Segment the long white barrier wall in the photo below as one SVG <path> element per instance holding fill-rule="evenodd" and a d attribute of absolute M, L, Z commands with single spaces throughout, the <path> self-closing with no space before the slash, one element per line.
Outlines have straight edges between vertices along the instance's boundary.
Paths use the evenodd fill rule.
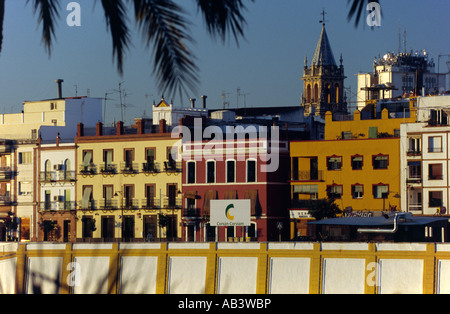
<path fill-rule="evenodd" d="M 364 294 L 384 294 L 413 293 L 417 294 L 450 293 L 450 244 L 424 243 L 317 243 L 302 242 L 293 243 L 148 243 L 134 244 L 130 243 L 110 244 L 60 244 L 40 243 L 18 244 L 0 244 L 0 293 L 6 294 L 21 293 L 81 294 L 85 293 L 112 294 L 187 294 L 328 294 L 341 293 Z"/>

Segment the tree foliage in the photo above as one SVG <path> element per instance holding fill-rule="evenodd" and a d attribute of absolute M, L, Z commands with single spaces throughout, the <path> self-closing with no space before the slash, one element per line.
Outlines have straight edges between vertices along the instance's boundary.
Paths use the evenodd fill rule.
<path fill-rule="evenodd" d="M 325 198 L 327 199 L 311 200 L 309 203 L 308 210 L 309 208 L 309 214 L 314 218 L 317 220 L 320 220 L 328 218 L 336 218 L 338 214 L 342 214 L 342 210 L 339 207 L 335 202 L 336 201 L 332 198 Z"/>

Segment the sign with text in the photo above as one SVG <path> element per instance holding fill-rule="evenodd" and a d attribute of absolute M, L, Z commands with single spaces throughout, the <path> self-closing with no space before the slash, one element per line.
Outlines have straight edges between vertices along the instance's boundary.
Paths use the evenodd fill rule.
<path fill-rule="evenodd" d="M 250 226 L 250 214 L 251 200 L 210 200 L 210 226 Z"/>

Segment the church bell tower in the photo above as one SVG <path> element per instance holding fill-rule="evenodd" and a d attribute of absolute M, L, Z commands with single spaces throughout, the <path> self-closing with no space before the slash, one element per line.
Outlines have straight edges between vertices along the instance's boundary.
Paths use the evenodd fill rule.
<path fill-rule="evenodd" d="M 308 66 L 308 60 L 305 58 L 304 72 L 302 77 L 304 89 L 303 90 L 302 105 L 305 110 L 305 115 L 310 116 L 308 115 L 324 116 L 327 111 L 334 113 L 347 113 L 347 106 L 344 95 L 344 82 L 345 78 L 342 54 L 340 58 L 340 65 L 338 66 L 335 60 L 327 34 L 325 26 L 325 11 L 322 12 L 323 19 L 320 21 L 322 24 L 322 28 L 319 40 L 310 66 Z"/>

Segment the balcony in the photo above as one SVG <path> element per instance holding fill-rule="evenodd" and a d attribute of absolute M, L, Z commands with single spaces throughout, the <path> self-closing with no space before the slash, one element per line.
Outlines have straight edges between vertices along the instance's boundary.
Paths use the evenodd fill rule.
<path fill-rule="evenodd" d="M 73 201 L 59 201 L 55 202 L 42 202 L 39 204 L 39 208 L 41 212 L 54 211 L 72 211 L 76 210 L 76 203 Z"/>
<path fill-rule="evenodd" d="M 138 163 L 122 162 L 120 166 L 120 169 L 122 173 L 127 174 L 131 174 L 138 173 L 139 171 Z"/>
<path fill-rule="evenodd" d="M 143 163 L 142 170 L 145 173 L 159 173 L 160 171 L 160 165 L 159 163 L 151 162 L 145 162 L 147 163 Z"/>
<path fill-rule="evenodd" d="M 47 171 L 45 172 L 41 172 L 40 175 L 40 181 L 43 182 L 55 182 L 57 179 L 57 173 L 52 171 Z"/>
<path fill-rule="evenodd" d="M 117 168 L 115 164 L 102 164 L 100 167 L 100 172 L 103 174 L 109 175 L 112 174 L 116 174 L 117 172 Z"/>
<path fill-rule="evenodd" d="M 118 204 L 117 200 L 104 199 L 104 200 L 99 201 L 99 209 L 104 210 L 114 210 L 118 208 Z"/>
<path fill-rule="evenodd" d="M 130 199 L 125 198 L 122 202 L 122 209 L 125 210 L 135 210 L 139 209 L 139 200 L 137 199 Z"/>
<path fill-rule="evenodd" d="M 420 203 L 415 203 L 417 204 L 408 204 L 408 212 L 421 211 L 423 210 L 422 206 L 424 206 Z"/>
<path fill-rule="evenodd" d="M 11 180 L 13 172 L 12 171 L 11 167 L 0 167 L 0 181 L 7 181 Z"/>
<path fill-rule="evenodd" d="M 323 181 L 323 171 L 293 171 L 291 174 L 291 180 L 296 181 Z"/>
<path fill-rule="evenodd" d="M 164 166 L 165 172 L 170 173 L 181 173 L 182 171 L 182 163 L 180 162 L 176 162 L 172 160 L 170 160 L 164 162 Z"/>
<path fill-rule="evenodd" d="M 422 181 L 422 177 L 419 173 L 418 175 L 409 175 L 409 177 L 407 179 L 407 183 L 412 184 L 420 184 Z"/>
<path fill-rule="evenodd" d="M 181 209 L 182 207 L 182 198 L 180 197 L 173 198 L 171 197 L 165 197 L 163 200 L 163 206 L 164 208 L 173 209 Z"/>
<path fill-rule="evenodd" d="M 9 195 L 0 195 L 0 206 L 7 206 L 12 205 L 12 203 L 11 199 Z"/>
<path fill-rule="evenodd" d="M 408 150 L 407 152 L 407 156 L 421 156 L 422 152 L 419 150 L 420 151 L 414 150 Z"/>
<path fill-rule="evenodd" d="M 75 181 L 75 177 L 76 175 L 75 171 L 59 171 L 57 174 L 57 180 L 60 181 L 66 181 L 70 182 L 71 181 Z"/>
<path fill-rule="evenodd" d="M 182 214 L 183 218 L 201 218 L 201 211 L 199 208 L 189 207 L 188 208 L 184 208 Z"/>
<path fill-rule="evenodd" d="M 79 169 L 79 173 L 82 175 L 94 175 L 96 172 L 96 166 L 92 164 L 91 164 L 87 166 L 83 165 L 81 165 Z"/>
<path fill-rule="evenodd" d="M 161 205 L 160 199 L 152 198 L 149 197 L 141 200 L 141 208 L 145 210 L 149 210 L 158 209 L 162 206 Z"/>
<path fill-rule="evenodd" d="M 82 200 L 78 202 L 78 209 L 81 210 L 88 210 L 92 211 L 93 210 L 98 209 L 98 205 L 96 201 L 93 200 L 85 201 Z"/>

